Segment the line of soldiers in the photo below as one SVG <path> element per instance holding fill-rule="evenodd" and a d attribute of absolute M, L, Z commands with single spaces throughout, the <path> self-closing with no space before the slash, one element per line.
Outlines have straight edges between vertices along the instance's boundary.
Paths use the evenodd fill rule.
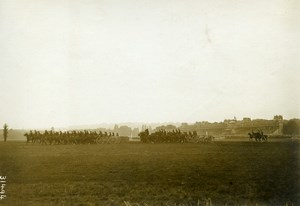
<path fill-rule="evenodd" d="M 45 130 L 44 132 L 36 131 L 37 130 L 31 131 L 30 129 L 29 133 L 25 133 L 24 135 L 26 138 L 26 143 L 52 144 L 92 144 L 108 142 L 112 141 L 115 139 L 120 139 L 119 135 L 118 133 L 110 132 L 104 132 L 100 131 L 98 134 L 97 131 L 86 131 L 88 130 L 80 131 L 63 131 L 65 132 L 59 131 L 52 131 Z"/>

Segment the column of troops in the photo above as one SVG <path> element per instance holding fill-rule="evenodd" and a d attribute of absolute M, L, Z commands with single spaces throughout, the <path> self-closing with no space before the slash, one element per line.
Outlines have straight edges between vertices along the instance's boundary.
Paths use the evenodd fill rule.
<path fill-rule="evenodd" d="M 86 130 L 82 131 L 50 131 L 46 130 L 42 132 L 34 130 L 24 134 L 26 138 L 26 143 L 53 144 L 93 144 L 116 143 L 120 143 L 129 142 L 129 137 L 125 136 L 119 136 L 119 134 L 114 132 L 90 131 Z M 172 131 L 160 130 L 150 134 L 147 128 L 144 132 L 139 133 L 140 138 L 141 142 L 148 143 L 196 143 L 209 142 L 214 141 L 215 137 L 208 135 L 198 135 L 196 131 L 192 132 L 182 132 L 178 129 Z M 254 132 L 248 133 L 250 140 L 254 140 L 259 142 L 263 141 L 267 141 L 268 136 L 263 133 L 260 129 L 258 132 Z"/>
<path fill-rule="evenodd" d="M 90 144 L 113 143 L 117 143 L 128 142 L 130 138 L 123 136 L 119 136 L 119 134 L 118 133 L 110 132 L 104 132 L 90 131 L 84 130 L 86 131 L 58 131 L 60 132 L 54 131 L 50 131 L 46 130 L 43 132 L 38 131 L 34 130 L 36 131 L 29 131 L 29 133 L 25 133 L 24 135 L 26 138 L 26 143 L 52 144 Z"/>

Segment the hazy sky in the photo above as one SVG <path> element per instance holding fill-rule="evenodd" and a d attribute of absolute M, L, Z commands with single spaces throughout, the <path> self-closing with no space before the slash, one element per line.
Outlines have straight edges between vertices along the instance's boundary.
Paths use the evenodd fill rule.
<path fill-rule="evenodd" d="M 250 1 L 226 0 L 89 0 L 0 0 L 0 124 L 8 123 L 10 127 L 17 128 L 62 126 L 108 122 L 162 122 L 167 121 L 192 122 L 205 120 L 218 121 L 235 116 L 239 119 L 244 117 L 273 119 L 273 115 L 280 114 L 287 119 L 300 116 L 300 41 L 300 3 L 296 0 L 254 0 Z"/>

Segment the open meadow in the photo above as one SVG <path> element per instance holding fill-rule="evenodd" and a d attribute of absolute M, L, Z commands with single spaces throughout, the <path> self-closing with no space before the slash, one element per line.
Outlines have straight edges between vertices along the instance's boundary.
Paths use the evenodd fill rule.
<path fill-rule="evenodd" d="M 53 145 L 25 144 L 25 142 L 0 142 L 0 176 L 7 176 L 5 191 L 7 198 L 0 201 L 0 205 L 109 205 L 201 205 L 255 205 L 300 205 L 299 171 L 300 161 L 299 141 L 271 142 L 258 143 L 254 142 L 237 142 L 218 141 L 204 144 L 145 144 L 141 143 L 109 144 L 99 145 L 95 144 L 81 145 Z"/>

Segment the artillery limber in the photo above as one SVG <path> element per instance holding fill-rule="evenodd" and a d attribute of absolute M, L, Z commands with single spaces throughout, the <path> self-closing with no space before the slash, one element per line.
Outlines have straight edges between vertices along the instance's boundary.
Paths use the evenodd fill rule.
<path fill-rule="evenodd" d="M 103 137 L 99 137 L 96 139 L 96 143 L 99 144 L 118 144 L 122 143 L 129 142 L 129 137 L 125 136 L 101 136 Z"/>
<path fill-rule="evenodd" d="M 198 135 L 196 136 L 188 137 L 188 142 L 193 143 L 205 143 L 214 141 L 215 137 L 210 135 Z"/>

